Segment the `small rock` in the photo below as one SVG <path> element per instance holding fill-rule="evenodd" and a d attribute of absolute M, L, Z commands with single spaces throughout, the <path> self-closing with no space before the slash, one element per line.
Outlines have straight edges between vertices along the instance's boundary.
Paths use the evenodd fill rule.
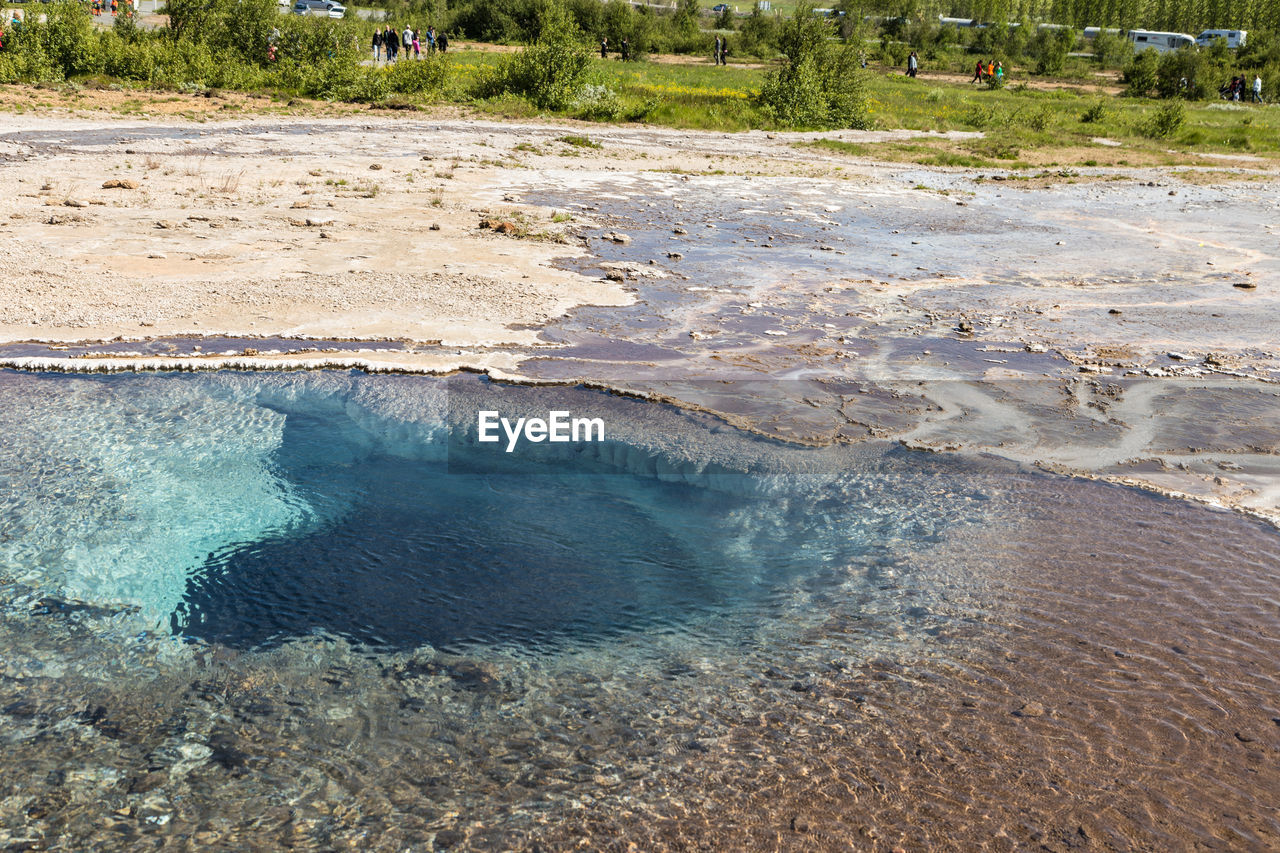
<path fill-rule="evenodd" d="M 483 230 L 491 230 L 497 233 L 509 235 L 518 235 L 519 229 L 512 221 L 487 218 L 481 220 L 478 227 Z"/>
<path fill-rule="evenodd" d="M 1123 313 L 1120 309 L 1112 308 L 1107 312 L 1111 315 L 1119 315 Z"/>
<path fill-rule="evenodd" d="M 1233 283 L 1233 287 L 1244 289 L 1256 289 L 1257 286 L 1256 283 L 1249 281 L 1241 281 Z"/>
<path fill-rule="evenodd" d="M 380 164 L 375 163 L 369 165 L 369 170 L 377 171 L 383 168 Z"/>
<path fill-rule="evenodd" d="M 1169 359 L 1176 360 L 1189 360 L 1192 356 L 1179 352 L 1168 352 L 1167 355 Z"/>
<path fill-rule="evenodd" d="M 616 244 L 625 245 L 629 245 L 631 242 L 631 238 L 627 235 L 615 232 L 609 232 L 603 235 L 603 239 L 607 240 Z"/>
<path fill-rule="evenodd" d="M 331 218 L 308 218 L 304 221 L 307 226 L 318 227 L 329 226 L 334 224 L 334 220 Z"/>
<path fill-rule="evenodd" d="M 429 226 L 429 231 L 440 231 L 441 227 L 438 223 L 434 223 Z"/>
<path fill-rule="evenodd" d="M 140 185 L 136 181 L 129 179 L 109 179 L 102 184 L 102 188 L 107 189 L 117 188 L 124 189 L 136 189 Z"/>
<path fill-rule="evenodd" d="M 808 832 L 810 827 L 808 821 L 802 817 L 798 816 L 793 816 L 790 821 L 790 828 L 793 832 L 800 833 L 804 833 Z"/>
<path fill-rule="evenodd" d="M 83 208 L 88 206 L 88 203 L 82 200 L 70 198 L 64 201 L 64 205 L 68 207 L 79 208 Z"/>
<path fill-rule="evenodd" d="M 681 260 L 683 257 L 682 253 L 676 252 L 668 252 L 667 255 L 668 258 L 674 260 Z"/>
<path fill-rule="evenodd" d="M 614 269 L 615 270 L 608 270 L 605 274 L 605 279 L 610 281 L 621 282 L 626 281 L 626 276 L 622 271 Z"/>
<path fill-rule="evenodd" d="M 688 234 L 687 230 L 681 227 L 675 227 L 672 232 L 677 235 L 686 235 Z"/>
<path fill-rule="evenodd" d="M 150 259 L 166 259 L 167 255 L 163 253 L 151 253 L 146 256 Z"/>
<path fill-rule="evenodd" d="M 1022 717 L 1042 717 L 1045 713 L 1045 708 L 1041 703 L 1035 702 L 1030 702 L 1025 704 L 1014 713 L 1015 716 Z"/>
<path fill-rule="evenodd" d="M 172 229 L 176 227 L 172 221 L 166 220 L 160 220 L 155 223 L 155 228 L 160 229 Z"/>
<path fill-rule="evenodd" d="M 1250 743 L 1255 742 L 1256 739 L 1253 734 L 1245 731 L 1236 731 L 1234 735 L 1236 739 L 1243 743 Z"/>

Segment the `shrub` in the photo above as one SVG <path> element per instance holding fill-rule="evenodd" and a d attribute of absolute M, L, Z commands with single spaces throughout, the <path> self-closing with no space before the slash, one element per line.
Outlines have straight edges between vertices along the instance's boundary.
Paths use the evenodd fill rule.
<path fill-rule="evenodd" d="M 751 14 L 741 25 L 739 33 L 740 53 L 761 57 L 771 57 L 777 54 L 778 23 L 776 18 L 765 14 L 756 3 Z"/>
<path fill-rule="evenodd" d="M 603 85 L 589 84 L 584 86 L 572 108 L 577 116 L 584 119 L 598 121 L 617 121 L 623 113 L 623 105 L 616 92 Z M 590 147 L 599 147 L 596 143 Z"/>
<path fill-rule="evenodd" d="M 517 54 L 504 58 L 480 84 L 480 95 L 512 94 L 525 98 L 541 109 L 563 110 L 569 108 L 579 96 L 586 82 L 590 66 L 590 55 L 582 41 L 582 33 L 562 4 L 554 3 L 545 10 L 538 40 Z"/>
<path fill-rule="evenodd" d="M 1035 73 L 1039 75 L 1048 75 L 1060 73 L 1075 39 L 1075 31 L 1068 29 L 1057 30 L 1043 29 L 1038 31 L 1029 45 L 1029 53 L 1035 60 Z"/>
<path fill-rule="evenodd" d="M 1020 122 L 1023 126 L 1036 131 L 1044 131 L 1052 124 L 1053 116 L 1052 110 L 1046 106 L 1041 106 L 1036 108 L 1028 110 L 1019 116 Z"/>
<path fill-rule="evenodd" d="M 382 70 L 388 78 L 387 84 L 391 92 L 402 94 L 414 94 L 437 95 L 442 91 L 447 80 L 449 69 L 447 55 L 435 54 L 427 54 L 417 61 L 399 62 Z"/>
<path fill-rule="evenodd" d="M 1092 47 L 1095 61 L 1102 67 L 1107 68 L 1125 67 L 1132 59 L 1134 54 L 1134 44 L 1120 34 L 1103 31 L 1094 38 Z"/>
<path fill-rule="evenodd" d="M 1228 63 L 1214 60 L 1208 51 L 1203 52 L 1190 48 L 1162 55 L 1158 63 L 1156 88 L 1159 96 L 1164 98 L 1181 97 L 1189 99 L 1201 99 L 1216 93 L 1217 86 L 1229 79 Z"/>
<path fill-rule="evenodd" d="M 961 119 L 964 123 L 976 129 L 981 129 L 1006 124 L 1007 121 L 1002 111 L 994 105 L 986 104 L 972 104 Z"/>
<path fill-rule="evenodd" d="M 829 44 L 830 22 L 814 15 L 810 6 L 802 3 L 782 27 L 779 37 L 779 48 L 786 58 L 785 64 L 767 76 L 758 98 L 759 105 L 778 122 L 789 126 L 823 128 L 865 128 L 871 125 L 863 83 L 863 74 L 850 46 Z"/>
<path fill-rule="evenodd" d="M 1083 123 L 1095 124 L 1105 122 L 1109 116 L 1110 112 L 1104 100 L 1099 99 L 1091 103 L 1081 115 L 1080 120 Z"/>
<path fill-rule="evenodd" d="M 1142 135 L 1152 138 L 1168 138 L 1174 135 L 1183 125 L 1186 119 L 1186 110 L 1182 101 L 1174 100 L 1159 106 L 1150 116 L 1140 122 L 1138 129 Z"/>
<path fill-rule="evenodd" d="M 1153 49 L 1147 49 L 1133 57 L 1129 64 L 1125 67 L 1123 79 L 1127 86 L 1126 94 L 1137 97 L 1147 97 L 1156 86 L 1158 78 L 1159 56 Z"/>

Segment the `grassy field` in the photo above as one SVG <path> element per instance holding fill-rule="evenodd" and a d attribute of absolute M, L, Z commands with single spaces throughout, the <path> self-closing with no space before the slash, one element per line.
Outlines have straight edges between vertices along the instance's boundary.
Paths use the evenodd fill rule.
<path fill-rule="evenodd" d="M 867 91 L 876 128 L 933 131 L 982 131 L 983 139 L 957 140 L 932 139 L 857 145 L 835 142 L 828 145 L 831 151 L 933 165 L 1016 168 L 1089 165 L 1192 164 L 1216 161 L 1201 155 L 1248 155 L 1280 160 L 1280 108 L 1216 103 L 1186 104 L 1183 121 L 1163 137 L 1152 128 L 1154 114 L 1171 108 L 1164 102 L 1100 94 L 1086 86 L 1036 89 L 1014 83 L 1001 90 L 923 77 L 912 80 L 886 69 L 875 69 L 867 76 Z M 765 68 L 596 60 L 595 72 L 598 82 L 618 92 L 638 120 L 667 126 L 734 131 L 769 125 L 751 101 L 767 73 Z M 450 99 L 463 97 L 468 82 L 498 61 L 498 55 L 482 51 L 464 51 L 454 55 Z M 477 104 L 481 111 L 510 116 L 530 117 L 533 109 L 515 98 Z"/>

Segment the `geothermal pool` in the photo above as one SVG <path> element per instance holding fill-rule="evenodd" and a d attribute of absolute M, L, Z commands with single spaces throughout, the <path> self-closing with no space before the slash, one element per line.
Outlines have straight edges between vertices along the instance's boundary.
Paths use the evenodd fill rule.
<path fill-rule="evenodd" d="M 1265 848 L 1278 840 L 1280 541 L 1272 528 L 1237 515 L 1100 483 L 1043 475 L 988 457 L 915 453 L 889 443 L 815 447 L 752 436 L 703 413 L 580 387 L 513 387 L 469 376 L 448 379 L 317 372 L 99 376 L 0 373 L 0 744 L 0 840 L 12 844 L 368 847 L 372 849 L 618 848 L 924 848 L 933 845 L 1175 847 L 1201 842 Z M 563 410 L 604 421 L 604 441 L 526 444 L 512 452 L 478 440 L 477 414 L 489 409 L 513 418 Z"/>

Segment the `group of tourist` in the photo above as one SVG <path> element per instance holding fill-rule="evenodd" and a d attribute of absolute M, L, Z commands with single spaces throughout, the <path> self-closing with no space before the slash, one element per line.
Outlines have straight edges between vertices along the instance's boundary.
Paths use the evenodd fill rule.
<path fill-rule="evenodd" d="M 399 34 L 388 24 L 383 30 L 375 30 L 372 40 L 372 47 L 375 63 L 382 61 L 395 62 L 403 50 L 404 58 L 411 56 L 415 59 L 421 58 L 422 53 L 438 51 L 443 53 L 447 51 L 448 41 L 447 35 L 442 32 L 438 33 L 432 25 L 424 35 L 418 30 L 407 27 Z"/>
<path fill-rule="evenodd" d="M 620 43 L 619 58 L 623 61 L 629 61 L 631 58 L 629 40 L 625 37 Z M 609 53 L 608 38 L 601 38 L 600 45 L 600 55 L 601 59 L 608 59 Z"/>
<path fill-rule="evenodd" d="M 1260 76 L 1256 74 L 1253 80 L 1251 89 L 1247 89 L 1249 85 L 1246 75 L 1242 74 L 1233 77 L 1230 82 L 1222 87 L 1219 92 L 1222 97 L 1228 100 L 1236 102 L 1243 100 L 1246 90 L 1251 91 L 1253 102 L 1263 103 L 1262 92 L 1262 81 Z"/>
<path fill-rule="evenodd" d="M 717 65 L 723 65 L 727 66 L 727 58 L 728 54 L 727 37 L 716 36 L 713 48 L 713 63 Z"/>
<path fill-rule="evenodd" d="M 1005 74 L 1001 61 L 990 60 L 985 63 L 980 60 L 976 63 L 974 76 L 970 82 L 984 82 L 992 80 L 1003 81 Z"/>

